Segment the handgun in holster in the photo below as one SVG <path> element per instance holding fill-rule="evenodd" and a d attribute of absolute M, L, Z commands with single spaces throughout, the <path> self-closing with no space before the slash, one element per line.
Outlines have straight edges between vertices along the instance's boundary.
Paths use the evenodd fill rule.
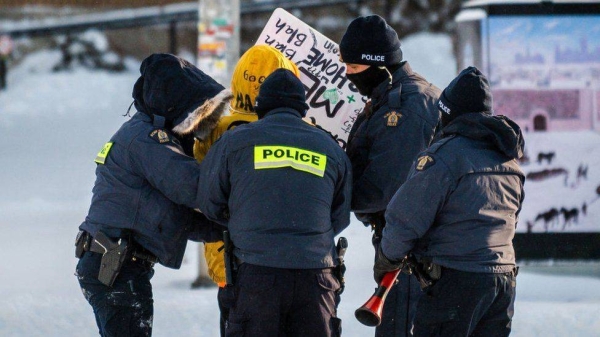
<path fill-rule="evenodd" d="M 234 281 L 235 272 L 237 268 L 235 261 L 234 253 L 233 252 L 234 248 L 233 244 L 231 240 L 229 231 L 223 231 L 224 253 L 225 271 L 226 281 L 226 285 L 229 286 L 233 285 L 235 280 Z"/>
<path fill-rule="evenodd" d="M 429 259 L 424 258 L 418 261 L 414 255 L 410 254 L 407 257 L 404 271 L 409 274 L 413 274 L 418 281 L 422 290 L 424 290 L 432 286 L 440 279 L 441 275 L 441 265 L 435 264 Z"/>
<path fill-rule="evenodd" d="M 344 258 L 348 245 L 348 240 L 344 237 L 339 237 L 336 247 L 338 264 L 334 269 L 335 276 L 339 280 L 340 284 L 340 288 L 337 290 L 337 294 L 340 295 L 342 294 L 345 288 L 345 279 L 344 277 L 346 269 Z"/>
<path fill-rule="evenodd" d="M 113 284 L 119 273 L 127 255 L 128 247 L 127 240 L 122 238 L 115 242 L 110 239 L 102 232 L 98 231 L 93 238 L 91 245 L 91 250 L 103 252 L 98 276 L 98 280 L 107 286 L 112 287 Z"/>

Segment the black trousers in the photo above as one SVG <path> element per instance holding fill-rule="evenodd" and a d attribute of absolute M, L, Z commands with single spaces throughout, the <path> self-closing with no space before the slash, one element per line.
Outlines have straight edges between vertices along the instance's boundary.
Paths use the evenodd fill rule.
<path fill-rule="evenodd" d="M 375 337 L 407 337 L 412 336 L 412 326 L 416 311 L 417 304 L 422 294 L 422 291 L 419 283 L 415 277 L 404 273 L 400 273 L 397 279 L 397 283 L 392 286 L 386 298 L 383 306 L 381 324 L 375 328 Z M 377 252 L 381 239 L 381 237 L 374 233 L 372 243 Z M 384 222 L 383 213 L 379 213 L 372 216 L 378 217 L 380 222 Z"/>
<path fill-rule="evenodd" d="M 339 282 L 333 274 L 331 268 L 323 269 L 284 269 L 259 266 L 244 263 L 239 266 L 237 281 L 235 286 L 236 298 L 235 305 L 231 308 L 225 334 L 230 337 L 241 336 L 249 337 L 316 336 L 322 337 L 341 336 L 341 320 L 336 317 L 336 310 L 337 296 L 335 292 L 340 286 Z"/>
<path fill-rule="evenodd" d="M 76 274 L 84 296 L 93 309 L 100 336 L 104 337 L 113 336 L 151 336 L 152 332 L 153 312 L 153 295 L 150 280 L 154 273 L 153 267 L 148 262 L 127 260 L 123 265 L 112 287 L 102 284 L 97 278 L 101 260 L 101 254 L 90 252 L 86 252 L 79 261 L 76 268 Z"/>
<path fill-rule="evenodd" d="M 422 294 L 422 291 L 418 281 L 414 276 L 400 273 L 398 277 L 398 281 L 390 290 L 386 298 L 382 312 L 382 320 L 380 325 L 376 327 L 375 334 L 376 337 L 403 337 L 412 336 L 411 330 L 414 317 L 416 313 L 417 304 Z"/>
<path fill-rule="evenodd" d="M 226 335 L 225 333 L 230 310 L 230 309 L 235 303 L 235 291 L 233 286 L 229 285 L 224 287 L 219 287 L 217 296 L 218 304 L 220 312 L 220 336 L 225 337 Z"/>
<path fill-rule="evenodd" d="M 419 337 L 424 336 L 483 336 L 487 337 L 508 336 L 511 330 L 511 323 L 514 311 L 516 280 L 515 273 L 496 274 L 486 273 L 473 273 L 444 268 L 440 280 L 435 284 L 420 298 L 414 323 L 414 335 Z"/>

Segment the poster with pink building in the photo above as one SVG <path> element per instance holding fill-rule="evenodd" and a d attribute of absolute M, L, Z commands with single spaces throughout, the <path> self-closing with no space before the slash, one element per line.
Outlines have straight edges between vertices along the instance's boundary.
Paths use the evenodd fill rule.
<path fill-rule="evenodd" d="M 529 0 L 521 1 L 478 0 L 465 3 L 455 19 L 457 23 L 457 55 L 458 70 L 474 64 L 488 77 L 492 91 L 494 114 L 508 116 L 522 128 L 525 144 L 525 155 L 519 161 L 525 175 L 525 195 L 513 243 L 521 259 L 600 259 L 600 6 L 597 0 L 575 0 L 553 1 Z"/>
<path fill-rule="evenodd" d="M 489 17 L 488 24 L 481 28 L 489 31 L 481 35 L 489 37 L 487 53 L 483 58 L 489 69 L 489 77 L 493 91 L 495 113 L 512 117 L 523 129 L 536 131 L 600 130 L 600 17 L 596 15 L 581 15 L 541 16 L 507 16 Z"/>

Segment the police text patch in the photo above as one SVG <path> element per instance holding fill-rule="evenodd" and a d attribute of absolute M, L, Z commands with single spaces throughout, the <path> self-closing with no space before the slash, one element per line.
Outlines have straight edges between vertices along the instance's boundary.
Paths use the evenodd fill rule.
<path fill-rule="evenodd" d="M 98 164 L 105 164 L 106 159 L 113 144 L 112 142 L 109 142 L 105 144 L 101 150 L 97 155 L 94 161 Z"/>
<path fill-rule="evenodd" d="M 276 168 L 289 167 L 316 175 L 320 177 L 324 177 L 327 159 L 326 155 L 298 148 L 283 146 L 255 146 L 254 151 L 254 165 L 255 169 L 272 169 Z"/>
<path fill-rule="evenodd" d="M 431 157 L 427 155 L 426 155 L 418 158 L 417 161 L 416 170 L 418 171 L 422 171 L 434 165 L 435 163 L 434 159 Z"/>
<path fill-rule="evenodd" d="M 157 130 L 153 130 L 149 135 L 149 137 L 153 138 L 153 139 L 162 144 L 170 141 L 170 138 L 166 131 L 165 131 L 161 129 L 155 129 Z"/>

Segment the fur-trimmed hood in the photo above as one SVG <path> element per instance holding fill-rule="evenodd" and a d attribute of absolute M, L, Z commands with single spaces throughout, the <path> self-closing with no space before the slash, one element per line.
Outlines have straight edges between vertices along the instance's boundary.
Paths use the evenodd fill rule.
<path fill-rule="evenodd" d="M 202 135 L 207 135 L 216 127 L 222 114 L 228 110 L 229 101 L 233 98 L 231 90 L 224 89 L 214 97 L 206 100 L 203 104 L 187 114 L 183 114 L 175 120 L 173 130 L 176 133 L 180 135 L 185 135 L 193 132 L 196 136 L 202 138 Z"/>
<path fill-rule="evenodd" d="M 165 118 L 165 126 L 172 129 L 176 133 L 182 135 L 197 131 L 208 132 L 216 125 L 221 115 L 227 110 L 228 104 L 232 97 L 231 91 L 227 90 L 208 75 L 187 61 L 171 54 L 152 54 L 143 61 L 140 67 L 141 75 L 134 86 L 132 95 L 136 109 L 152 117 L 159 116 Z"/>

